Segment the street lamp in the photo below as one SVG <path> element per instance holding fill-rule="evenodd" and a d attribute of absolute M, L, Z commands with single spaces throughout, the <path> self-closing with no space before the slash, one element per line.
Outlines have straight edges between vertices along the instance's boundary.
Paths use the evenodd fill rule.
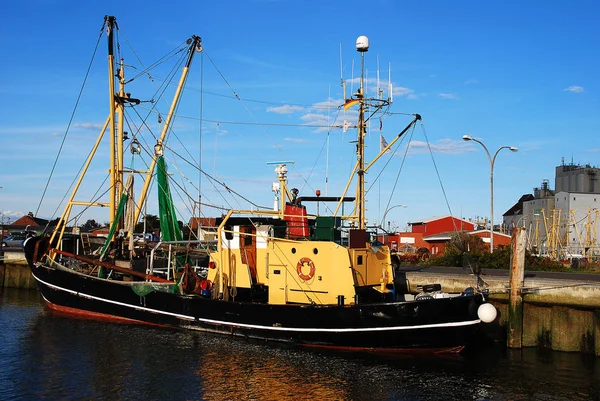
<path fill-rule="evenodd" d="M 381 224 L 385 224 L 385 219 L 387 215 L 388 212 L 395 208 L 399 207 L 406 208 L 407 206 L 408 205 L 401 204 L 397 204 L 387 209 L 384 214 L 381 220 L 380 226 L 381 228 Z"/>
<path fill-rule="evenodd" d="M 492 253 L 494 248 L 493 243 L 494 243 L 493 236 L 494 217 L 493 216 L 493 170 L 496 157 L 502 149 L 508 149 L 513 152 L 518 151 L 518 148 L 513 146 L 502 146 L 496 151 L 492 157 L 486 146 L 480 141 L 468 135 L 463 135 L 462 139 L 466 141 L 473 141 L 479 143 L 483 147 L 487 154 L 490 164 L 490 252 Z"/>

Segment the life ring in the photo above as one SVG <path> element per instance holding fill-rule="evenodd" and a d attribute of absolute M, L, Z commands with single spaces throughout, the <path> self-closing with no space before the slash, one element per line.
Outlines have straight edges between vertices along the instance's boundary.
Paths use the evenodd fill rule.
<path fill-rule="evenodd" d="M 298 261 L 297 266 L 297 273 L 298 275 L 302 280 L 307 281 L 313 278 L 315 273 L 315 266 L 313 262 L 310 258 L 304 257 Z M 306 262 L 310 268 L 310 270 L 308 275 L 304 274 L 302 270 L 303 267 Z"/>

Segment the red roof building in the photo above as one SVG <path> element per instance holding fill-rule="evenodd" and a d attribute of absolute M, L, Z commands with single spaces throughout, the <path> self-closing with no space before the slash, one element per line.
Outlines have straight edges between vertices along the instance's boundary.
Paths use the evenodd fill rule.
<path fill-rule="evenodd" d="M 445 216 L 441 216 L 433 217 L 408 223 L 411 227 L 411 233 L 422 233 L 425 235 L 430 235 L 453 231 L 461 231 L 465 230 L 470 231 L 475 230 L 475 223 L 449 215 Z"/>
<path fill-rule="evenodd" d="M 199 233 L 199 240 L 216 240 L 217 236 L 216 218 L 212 217 L 192 217 L 189 222 L 189 226 L 191 231 L 195 233 Z"/>
<path fill-rule="evenodd" d="M 510 245 L 512 237 L 509 235 L 494 231 L 494 249 L 498 247 L 499 245 L 506 246 Z M 488 244 L 489 248 L 490 239 L 489 230 L 481 230 L 473 232 L 469 234 L 478 236 L 482 239 L 484 243 Z"/>
<path fill-rule="evenodd" d="M 46 227 L 48 225 L 49 221 L 45 219 L 34 217 L 32 211 L 26 215 L 16 220 L 9 225 L 5 226 L 4 229 L 14 231 L 18 230 L 23 231 L 43 231 Z"/>
<path fill-rule="evenodd" d="M 484 242 L 489 244 L 489 231 L 485 230 L 476 230 L 477 225 L 472 222 L 449 215 L 434 217 L 408 223 L 411 227 L 411 232 L 401 232 L 383 236 L 379 239 L 389 246 L 392 252 L 396 252 L 408 254 L 415 254 L 419 248 L 424 248 L 428 249 L 431 255 L 439 255 L 443 253 L 446 245 L 451 239 L 453 234 L 459 231 L 467 231 L 471 235 L 475 235 L 481 237 Z M 509 245 L 511 241 L 511 236 L 494 231 L 494 247 L 501 245 Z"/>

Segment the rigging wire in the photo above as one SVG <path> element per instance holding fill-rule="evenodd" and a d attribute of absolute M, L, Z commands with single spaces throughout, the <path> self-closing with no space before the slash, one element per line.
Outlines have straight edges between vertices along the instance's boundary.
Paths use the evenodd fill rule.
<path fill-rule="evenodd" d="M 198 170 L 201 174 L 207 178 L 212 182 L 221 185 L 226 191 L 235 195 L 239 197 L 250 204 L 260 209 L 268 209 L 268 207 L 258 205 L 240 194 L 232 189 L 223 182 L 217 179 L 204 171 L 203 169 L 189 161 L 172 148 L 165 144 L 164 146 L 167 148 L 177 156 L 187 163 L 193 168 Z"/>
<path fill-rule="evenodd" d="M 144 69 L 140 71 L 137 75 L 125 82 L 127 84 L 133 81 L 143 75 L 147 75 L 150 81 L 155 82 L 153 77 L 149 72 L 159 65 L 164 63 L 169 59 L 175 57 L 179 53 L 184 52 L 187 48 L 185 41 L 174 48 L 166 54 L 147 67 L 145 67 L 143 63 L 131 44 L 130 43 L 125 35 L 123 35 L 125 41 L 128 45 L 133 54 L 136 58 L 138 62 Z"/>
<path fill-rule="evenodd" d="M 329 129 L 336 128 L 344 128 L 343 124 L 319 125 L 321 124 L 301 124 L 279 123 L 262 123 L 258 121 L 252 122 L 229 121 L 219 120 L 215 120 L 203 118 L 181 115 L 177 117 L 181 119 L 186 119 L 194 121 L 201 121 L 219 124 L 239 125 L 262 126 L 287 127 L 312 128 L 325 128 Z M 153 113 L 155 108 L 145 108 Z M 356 126 L 350 126 L 350 128 L 356 128 Z M 137 106 L 143 108 L 145 106 Z"/>
<path fill-rule="evenodd" d="M 430 142 L 427 135 L 423 122 L 421 120 L 421 126 L 429 151 L 436 174 L 444 197 L 444 200 L 447 206 L 450 215 L 453 216 L 453 215 L 444 186 L 442 182 L 440 173 L 432 151 Z M 458 231 L 455 220 L 453 218 L 454 229 L 455 227 L 455 232 Z"/>
<path fill-rule="evenodd" d="M 258 126 L 262 129 L 263 133 L 269 137 L 275 145 L 273 146 L 282 154 L 284 153 L 282 148 L 274 139 L 265 128 L 266 126 L 270 126 L 273 124 L 266 124 L 260 123 L 251 111 L 246 104 L 238 94 L 233 88 L 216 65 L 208 53 L 205 51 L 206 56 L 217 72 L 222 79 L 229 88 L 237 100 L 241 102 L 244 108 L 249 115 L 255 120 L 254 124 Z M 313 127 L 317 127 L 314 125 L 285 125 L 277 124 L 277 126 L 294 126 Z M 310 186 L 307 181 L 302 175 L 303 174 L 298 173 L 305 183 Z M 297 168 L 293 164 L 292 167 L 296 172 L 298 172 Z M 329 128 L 331 127 L 325 126 L 317 126 L 323 128 Z"/>
<path fill-rule="evenodd" d="M 198 138 L 199 140 L 198 161 L 198 165 L 201 169 L 202 163 L 202 152 L 203 148 L 202 135 L 203 124 L 204 92 L 203 93 L 204 85 L 204 55 L 202 52 L 200 55 L 201 66 L 200 71 L 200 94 L 199 115 L 200 119 L 199 124 Z M 198 216 L 200 217 L 202 214 L 201 206 L 202 200 L 202 174 L 199 170 L 198 175 Z M 198 224 L 198 235 L 199 237 L 200 224 Z"/>
<path fill-rule="evenodd" d="M 327 148 L 329 144 L 330 133 L 332 125 L 328 125 L 328 131 L 322 146 L 309 173 L 309 174 L 306 178 L 300 175 L 304 182 L 300 192 L 306 187 L 310 188 L 314 193 L 315 190 L 308 181 L 312 175 L 320 158 L 323 153 L 323 150 Z M 324 203 L 324 207 L 329 211 L 332 212 L 331 207 L 328 203 Z M 340 108 L 337 108 L 337 112 L 334 121 L 336 121 L 339 116 L 340 112 Z M 328 178 L 326 173 L 326 175 L 326 181 Z M 327 153 L 327 160 L 329 156 Z"/>
<path fill-rule="evenodd" d="M 88 78 L 98 49 L 99 44 L 104 32 L 106 21 L 104 21 L 98 38 L 89 64 L 74 107 L 72 112 L 60 145 L 59 150 L 52 167 L 47 181 L 38 204 L 35 215 L 37 216 L 38 214 L 52 178 L 62 151 L 76 112 Z"/>
<path fill-rule="evenodd" d="M 249 103 L 254 103 L 267 105 L 274 106 L 292 106 L 296 107 L 309 108 L 319 110 L 325 110 L 338 109 L 341 107 L 338 105 L 334 106 L 330 105 L 332 103 L 322 104 L 313 104 L 291 103 L 286 102 L 286 103 L 272 101 L 260 100 L 242 97 L 238 95 L 234 92 L 234 96 L 208 91 L 203 91 L 204 94 L 227 99 L 236 100 L 240 100 Z M 198 89 L 193 87 L 189 87 L 188 90 L 194 91 L 198 91 Z"/>
<path fill-rule="evenodd" d="M 393 195 L 395 192 L 400 176 L 402 170 L 405 163 L 415 129 L 415 125 L 413 125 L 410 136 L 409 136 L 402 161 L 392 188 L 388 201 L 384 210 L 389 210 Z M 377 181 L 383 172 L 383 171 L 392 159 L 393 155 L 395 151 L 389 156 L 388 160 L 382 168 L 379 174 L 374 182 Z M 400 143 L 396 144 L 396 150 L 400 145 L 404 140 L 403 139 Z M 367 192 L 369 192 L 372 187 L 375 184 L 373 183 L 369 188 Z M 381 222 L 382 224 L 385 222 Z"/>

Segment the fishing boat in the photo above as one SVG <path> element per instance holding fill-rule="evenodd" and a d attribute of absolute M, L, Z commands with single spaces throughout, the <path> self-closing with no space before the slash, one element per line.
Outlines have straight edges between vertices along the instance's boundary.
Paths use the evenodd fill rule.
<path fill-rule="evenodd" d="M 114 34 L 117 18 L 106 16 L 105 21 L 108 43 L 110 111 L 101 135 L 110 130 L 110 182 L 107 202 L 101 204 L 109 209 L 110 227 L 103 246 L 87 250 L 83 236 L 67 235 L 72 210 L 76 205 L 97 206 L 99 201 L 82 202 L 75 199 L 88 165 L 102 141 L 96 141 L 62 215 L 51 233 L 29 239 L 24 245 L 25 254 L 44 301 L 50 309 L 90 317 L 181 328 L 304 346 L 354 351 L 393 352 L 458 352 L 472 340 L 482 322 L 494 320 L 496 311 L 479 288 L 468 288 L 460 294 L 447 294 L 435 283 L 424 286 L 419 293 L 408 293 L 406 281 L 395 272 L 389 249 L 367 225 L 365 202 L 365 175 L 379 156 L 370 163 L 365 163 L 366 113 L 389 105 L 389 100 L 367 98 L 362 77 L 359 90 L 347 99 L 344 107 L 358 107 L 356 165 L 344 193 L 339 196 L 299 196 L 298 190 L 288 185 L 288 162 L 274 162 L 277 181 L 272 188 L 276 194 L 276 206 L 267 210 L 229 210 L 215 220 L 215 241 L 184 238 L 178 225 L 169 185 L 170 176 L 163 156 L 171 121 L 195 53 L 202 51 L 201 39 L 193 35 L 188 41 L 182 75 L 161 133 L 156 139 L 151 161 L 144 172 L 124 167 L 124 109 L 141 104 L 125 90 L 124 61 L 115 62 Z M 138 221 L 151 184 L 156 179 L 160 211 L 161 238 L 158 242 L 135 243 L 133 228 Z M 328 202 L 336 207 L 330 215 L 308 214 L 310 202 Z M 382 151 L 381 155 L 422 118 L 418 114 Z M 137 203 L 133 191 L 133 176 L 145 176 Z M 356 46 L 363 59 L 368 47 L 368 38 L 360 36 Z M 355 196 L 346 196 L 353 179 L 357 182 Z M 141 153 L 132 146 L 132 154 Z"/>

